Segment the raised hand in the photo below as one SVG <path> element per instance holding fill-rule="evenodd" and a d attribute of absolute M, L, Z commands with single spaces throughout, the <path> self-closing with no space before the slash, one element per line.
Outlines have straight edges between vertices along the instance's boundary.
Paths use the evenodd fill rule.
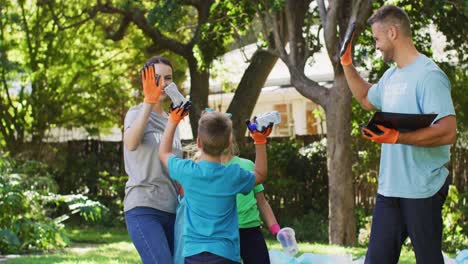
<path fill-rule="evenodd" d="M 344 66 L 351 65 L 352 63 L 352 48 L 353 44 L 352 43 L 354 38 L 355 32 L 356 27 L 355 22 L 353 22 L 350 29 L 345 36 L 345 38 L 341 48 L 340 55 L 341 64 Z"/>
<path fill-rule="evenodd" d="M 162 81 L 159 75 L 156 79 L 155 74 L 154 66 L 152 65 L 145 65 L 145 67 L 141 70 L 142 82 L 143 86 L 144 102 L 150 104 L 156 104 L 158 101 L 162 91 Z"/>
<path fill-rule="evenodd" d="M 184 103 L 186 104 L 181 104 L 177 106 L 175 106 L 172 104 L 171 103 L 170 110 L 169 121 L 175 124 L 177 124 L 186 116 L 187 116 L 192 105 L 190 101 L 188 101 Z"/>
<path fill-rule="evenodd" d="M 266 144 L 268 135 L 272 132 L 273 123 L 270 123 L 267 128 L 262 128 L 263 130 L 258 132 L 255 122 L 256 117 L 254 117 L 254 119 L 245 121 L 250 132 L 250 134 L 254 141 L 254 144 Z"/>

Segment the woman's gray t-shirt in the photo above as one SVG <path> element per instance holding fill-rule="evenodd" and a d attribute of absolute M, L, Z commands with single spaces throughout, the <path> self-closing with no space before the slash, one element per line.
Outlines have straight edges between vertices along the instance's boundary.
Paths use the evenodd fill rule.
<path fill-rule="evenodd" d="M 175 213 L 177 202 L 177 186 L 175 182 L 169 178 L 168 172 L 159 159 L 159 148 L 163 132 L 168 121 L 168 117 L 152 111 L 149 118 L 141 143 L 135 151 L 129 151 L 124 146 L 124 154 L 125 170 L 129 178 L 126 184 L 125 190 L 124 207 L 125 212 L 137 207 L 149 207 L 171 213 Z M 126 115 L 124 123 L 125 130 L 132 126 L 138 115 L 143 108 L 142 104 L 130 108 Z M 178 128 L 174 137 L 173 148 L 173 152 L 177 157 L 182 157 L 182 148 Z"/>

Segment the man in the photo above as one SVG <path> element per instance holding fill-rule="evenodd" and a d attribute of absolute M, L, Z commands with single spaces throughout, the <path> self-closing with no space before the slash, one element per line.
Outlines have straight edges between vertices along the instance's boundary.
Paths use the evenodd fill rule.
<path fill-rule="evenodd" d="M 447 170 L 444 165 L 449 161 L 450 147 L 456 140 L 456 122 L 454 109 L 450 94 L 450 84 L 448 78 L 433 61 L 418 52 L 413 43 L 409 18 L 403 10 L 395 6 L 384 6 L 369 18 L 368 22 L 371 26 L 377 49 L 381 52 L 384 62 L 396 64 L 386 71 L 377 84 L 370 84 L 359 75 L 352 63 L 351 53 L 352 47 L 352 37 L 346 40 L 341 55 L 341 61 L 347 81 L 353 95 L 364 109 L 391 112 L 417 114 L 437 113 L 437 117 L 431 126 L 410 132 L 402 132 L 381 126 L 378 127 L 384 133 L 376 133 L 365 129 L 364 137 L 382 144 L 378 191 L 374 210 L 370 241 L 365 263 L 372 264 L 398 263 L 401 247 L 405 240 L 409 235 L 413 246 L 418 264 L 443 263 L 443 257 L 441 252 L 442 234 L 442 221 L 441 212 L 448 190 Z"/>

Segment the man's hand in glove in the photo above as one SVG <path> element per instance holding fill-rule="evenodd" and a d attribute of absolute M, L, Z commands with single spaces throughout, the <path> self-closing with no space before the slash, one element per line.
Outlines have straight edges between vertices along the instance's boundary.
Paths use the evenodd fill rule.
<path fill-rule="evenodd" d="M 355 23 L 352 23 L 351 28 L 347 33 L 341 48 L 340 55 L 341 64 L 344 66 L 347 66 L 352 64 L 352 48 L 353 44 L 352 43 L 354 38 L 356 26 Z"/>
<path fill-rule="evenodd" d="M 383 132 L 384 133 L 376 133 L 371 130 L 366 128 L 362 128 L 362 132 L 363 137 L 378 143 L 394 144 L 398 142 L 397 141 L 399 136 L 399 131 L 394 129 L 385 127 L 381 125 L 377 125 L 377 128 Z"/>

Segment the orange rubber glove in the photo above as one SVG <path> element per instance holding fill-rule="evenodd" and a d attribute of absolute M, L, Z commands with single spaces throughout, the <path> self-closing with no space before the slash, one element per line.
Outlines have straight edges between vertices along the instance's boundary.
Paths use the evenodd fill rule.
<path fill-rule="evenodd" d="M 186 116 L 187 116 L 191 107 L 191 103 L 192 102 L 188 101 L 186 103 L 182 105 L 182 103 L 178 106 L 174 107 L 171 103 L 170 110 L 169 121 L 175 124 L 177 124 Z"/>
<path fill-rule="evenodd" d="M 352 44 L 355 32 L 355 23 L 352 23 L 350 31 L 346 34 L 344 42 L 340 52 L 340 56 L 341 64 L 344 66 L 350 65 L 353 63 L 352 60 Z"/>
<path fill-rule="evenodd" d="M 144 102 L 150 104 L 155 104 L 157 103 L 159 98 L 162 91 L 162 81 L 159 75 L 156 79 L 155 77 L 154 66 L 152 65 L 147 65 L 142 69 L 141 73 L 142 77 L 143 89 L 144 98 Z"/>
<path fill-rule="evenodd" d="M 256 129 L 256 126 L 252 126 L 252 124 L 255 124 L 255 122 L 256 116 L 252 121 L 246 120 L 247 126 L 250 132 L 251 137 L 253 138 L 254 142 L 255 145 L 260 144 L 266 144 L 268 135 L 271 133 L 273 125 L 273 123 L 272 123 L 266 128 L 261 132 Z"/>
<path fill-rule="evenodd" d="M 387 127 L 380 125 L 376 125 L 378 126 L 376 127 L 384 133 L 378 134 L 366 128 L 363 128 L 363 134 L 362 132 L 363 137 L 378 143 L 394 144 L 397 142 L 399 135 L 399 131 L 391 128 L 387 128 Z"/>

